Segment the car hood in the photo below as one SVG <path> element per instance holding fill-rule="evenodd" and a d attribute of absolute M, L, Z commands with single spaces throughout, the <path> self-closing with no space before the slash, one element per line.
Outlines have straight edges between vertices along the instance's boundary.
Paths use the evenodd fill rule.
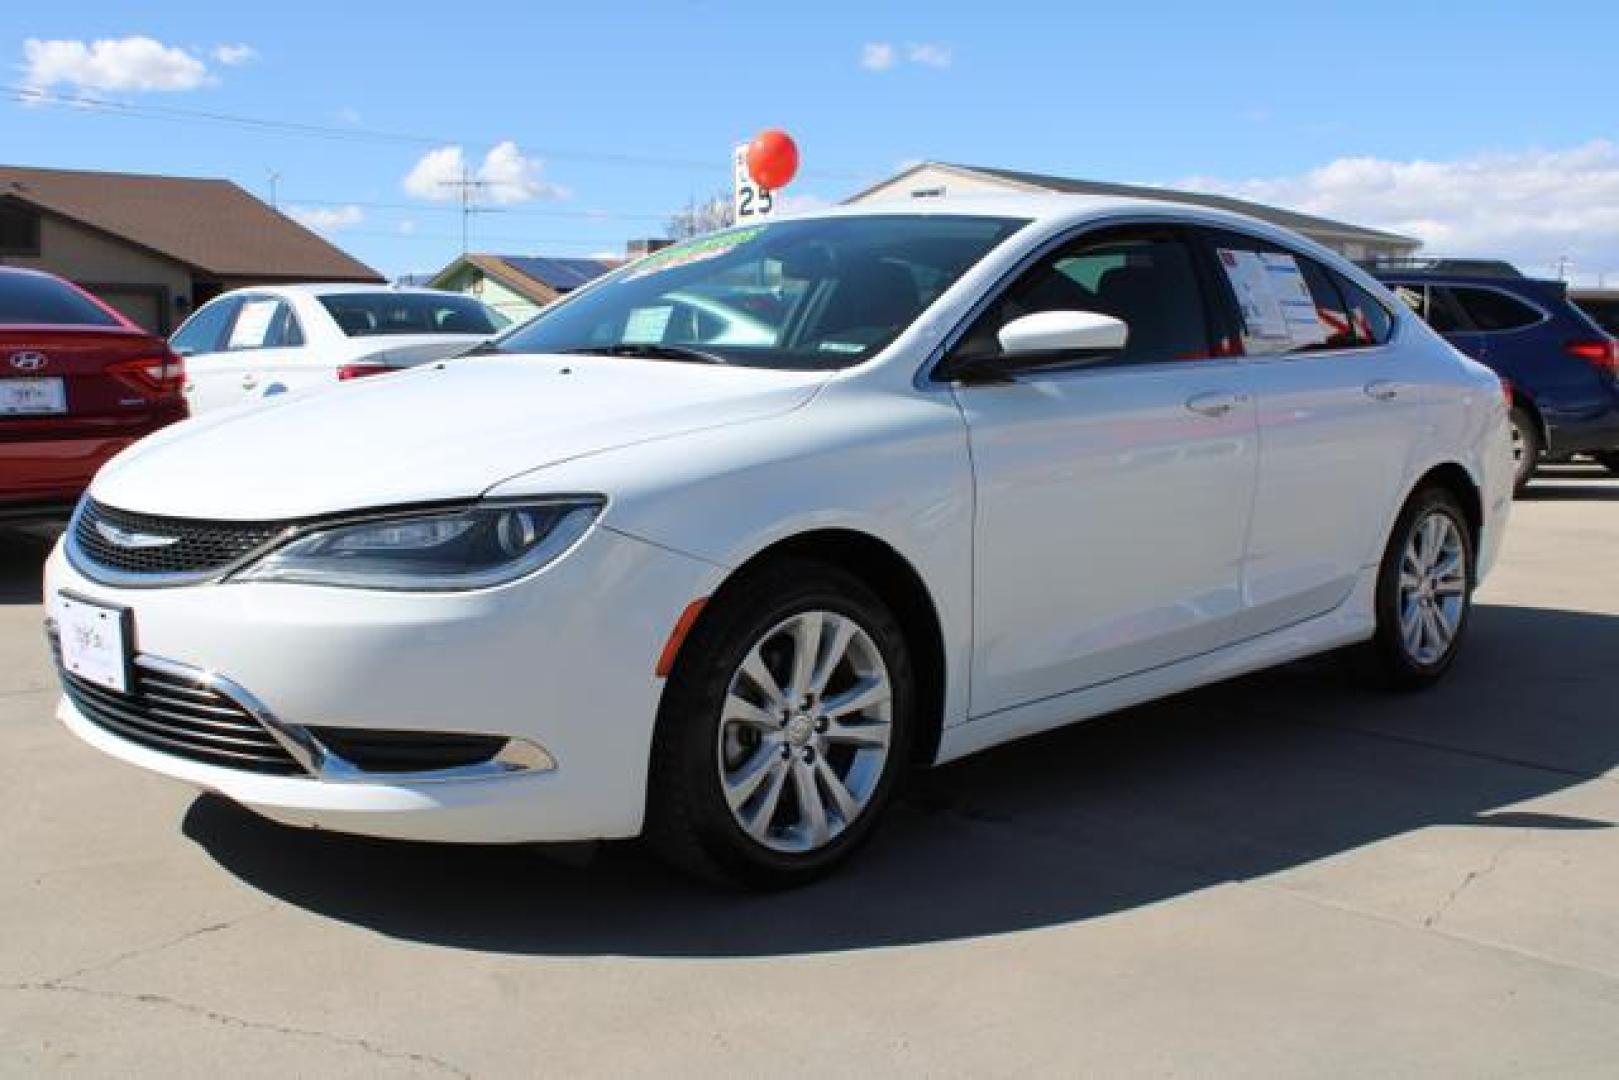
<path fill-rule="evenodd" d="M 127 510 L 170 516 L 239 520 L 281 520 L 351 510 L 476 496 L 509 477 L 574 458 L 694 431 L 777 416 L 807 403 L 828 377 L 824 372 L 786 372 L 621 358 L 525 356 L 458 360 L 286 395 L 216 412 L 172 426 L 124 451 L 99 473 L 90 489 L 98 501 Z"/>

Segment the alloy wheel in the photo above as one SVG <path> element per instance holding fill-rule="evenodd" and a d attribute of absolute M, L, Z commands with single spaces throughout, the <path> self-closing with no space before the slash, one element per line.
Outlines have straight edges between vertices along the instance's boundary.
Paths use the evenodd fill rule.
<path fill-rule="evenodd" d="M 737 825 L 755 842 L 776 852 L 800 854 L 822 849 L 856 821 L 872 799 L 883 776 L 892 737 L 893 689 L 886 664 L 871 635 L 849 616 L 823 609 L 798 613 L 776 625 L 755 642 L 730 680 L 718 725 L 717 762 L 725 800 Z"/>
<path fill-rule="evenodd" d="M 1459 527 L 1450 515 L 1434 509 L 1422 517 L 1412 527 L 1400 563 L 1398 593 L 1399 628 L 1402 645 L 1410 660 L 1427 667 L 1438 662 L 1447 654 L 1461 626 L 1467 600 L 1466 546 Z"/>

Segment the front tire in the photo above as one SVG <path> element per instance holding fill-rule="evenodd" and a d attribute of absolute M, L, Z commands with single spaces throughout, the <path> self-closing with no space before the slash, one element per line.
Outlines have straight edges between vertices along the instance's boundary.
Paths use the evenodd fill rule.
<path fill-rule="evenodd" d="M 680 651 L 660 708 L 650 773 L 648 840 L 665 860 L 700 877 L 759 888 L 781 888 L 804 884 L 828 873 L 866 840 L 886 807 L 909 754 L 915 696 L 913 671 L 902 627 L 879 598 L 858 579 L 833 566 L 806 560 L 783 560 L 738 578 L 717 595 Z"/>
<path fill-rule="evenodd" d="M 1476 569 L 1472 528 L 1456 496 L 1442 487 L 1426 487 L 1415 494 L 1400 514 L 1382 560 L 1376 590 L 1377 629 L 1370 649 L 1383 681 L 1397 689 L 1423 689 L 1436 683 L 1453 663 L 1469 622 Z"/>

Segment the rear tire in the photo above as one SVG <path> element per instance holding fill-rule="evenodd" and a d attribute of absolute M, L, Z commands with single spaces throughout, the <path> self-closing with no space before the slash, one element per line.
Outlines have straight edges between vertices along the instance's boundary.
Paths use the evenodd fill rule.
<path fill-rule="evenodd" d="M 1433 685 L 1447 672 L 1457 654 L 1469 622 L 1476 571 L 1473 531 L 1456 496 L 1442 487 L 1427 487 L 1414 494 L 1399 516 L 1381 562 L 1375 600 L 1377 629 L 1369 650 L 1376 675 L 1384 684 L 1397 689 L 1421 689 Z"/>
<path fill-rule="evenodd" d="M 1539 428 L 1533 416 L 1520 406 L 1513 406 L 1509 412 L 1515 466 L 1514 495 L 1520 495 L 1531 481 L 1540 462 L 1544 447 Z"/>
<path fill-rule="evenodd" d="M 650 771 L 647 839 L 660 856 L 682 870 L 710 880 L 764 889 L 798 886 L 824 876 L 866 841 L 884 811 L 909 757 L 915 696 L 913 670 L 902 628 L 880 599 L 859 579 L 829 564 L 797 559 L 772 563 L 728 584 L 712 601 L 680 651 L 660 706 Z"/>

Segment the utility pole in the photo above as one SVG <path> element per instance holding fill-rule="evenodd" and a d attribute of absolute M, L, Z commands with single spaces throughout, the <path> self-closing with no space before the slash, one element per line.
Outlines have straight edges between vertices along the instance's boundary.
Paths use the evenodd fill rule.
<path fill-rule="evenodd" d="M 451 181 L 440 181 L 440 186 L 459 189 L 462 209 L 462 222 L 461 251 L 464 256 L 468 250 L 468 232 L 470 219 L 473 214 L 485 212 L 477 202 L 477 192 L 492 186 L 492 182 L 475 179 L 469 169 L 463 166 L 460 179 Z"/>
<path fill-rule="evenodd" d="M 1566 255 L 1561 255 L 1557 261 L 1557 268 L 1556 275 L 1558 280 L 1566 282 L 1568 272 L 1570 265 L 1570 258 Z"/>
<path fill-rule="evenodd" d="M 268 176 L 270 192 L 270 204 L 273 209 L 278 209 L 278 183 L 282 175 L 279 171 L 266 167 L 266 172 Z"/>

